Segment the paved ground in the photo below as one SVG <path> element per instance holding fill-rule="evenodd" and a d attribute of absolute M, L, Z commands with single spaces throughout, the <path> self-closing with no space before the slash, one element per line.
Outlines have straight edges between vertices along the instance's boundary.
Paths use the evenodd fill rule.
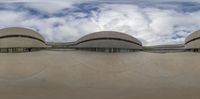
<path fill-rule="evenodd" d="M 38 52 L 9 54 L 3 53 L 0 54 L 0 99 L 200 99 L 200 53 L 183 52 L 181 53 L 150 53 L 146 52 L 120 53 L 98 53 L 94 52 L 72 51 L 42 51 Z"/>

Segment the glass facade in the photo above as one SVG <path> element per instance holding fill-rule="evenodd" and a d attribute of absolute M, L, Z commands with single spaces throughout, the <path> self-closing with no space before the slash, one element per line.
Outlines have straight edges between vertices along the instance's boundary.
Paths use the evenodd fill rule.
<path fill-rule="evenodd" d="M 14 53 L 27 52 L 38 51 L 42 49 L 43 48 L 0 48 L 0 52 L 3 53 Z"/>
<path fill-rule="evenodd" d="M 131 49 L 117 48 L 75 48 L 78 50 L 92 51 L 101 52 L 107 52 L 111 53 L 122 52 L 128 52 L 141 51 L 138 49 Z"/>

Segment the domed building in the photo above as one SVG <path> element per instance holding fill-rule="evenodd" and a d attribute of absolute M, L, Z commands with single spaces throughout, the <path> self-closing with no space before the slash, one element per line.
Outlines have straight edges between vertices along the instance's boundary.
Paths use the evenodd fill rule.
<path fill-rule="evenodd" d="M 81 38 L 75 42 L 73 46 L 71 46 L 71 47 L 82 50 L 100 51 L 105 52 L 116 52 L 131 51 L 142 50 L 142 43 L 137 39 L 127 34 L 118 32 L 110 31 L 100 31 L 102 32 L 97 32 L 90 34 L 87 35 Z"/>
<path fill-rule="evenodd" d="M 185 43 L 185 49 L 188 50 L 196 52 L 199 52 L 200 50 L 200 30 L 198 31 L 196 31 L 188 36 L 187 38 L 186 36 Z"/>
<path fill-rule="evenodd" d="M 30 29 L 18 27 L 12 27 L 8 28 L 0 29 L 0 52 L 27 52 L 43 49 L 47 47 L 47 44 L 46 46 L 45 41 L 43 37 L 38 33 L 37 32 Z"/>

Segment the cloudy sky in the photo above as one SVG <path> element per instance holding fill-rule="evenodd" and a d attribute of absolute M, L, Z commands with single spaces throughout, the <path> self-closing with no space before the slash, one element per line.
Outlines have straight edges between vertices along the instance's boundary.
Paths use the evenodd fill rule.
<path fill-rule="evenodd" d="M 200 29 L 200 0 L 51 0 L 53 1 L 47 0 L 0 0 L 0 28 L 9 27 L 25 27 L 33 29 L 37 31 L 45 37 L 46 41 L 51 42 L 67 42 L 74 41 L 83 36 L 90 33 L 100 31 L 117 31 L 126 33 L 131 35 L 141 40 L 144 45 L 172 44 L 183 43 L 186 36 L 195 31 Z"/>

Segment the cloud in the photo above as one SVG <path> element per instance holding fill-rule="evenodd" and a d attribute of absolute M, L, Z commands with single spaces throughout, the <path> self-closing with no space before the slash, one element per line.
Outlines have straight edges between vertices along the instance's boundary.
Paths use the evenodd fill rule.
<path fill-rule="evenodd" d="M 87 2 L 92 1 L 94 0 L 55 0 L 57 1 L 53 0 L 1 0 L 0 3 L 23 3 L 24 8 L 25 7 L 34 9 L 40 11 L 44 13 L 46 13 L 50 14 L 55 13 L 58 11 L 60 11 L 60 10 L 69 8 L 73 7 L 73 5 Z"/>
<path fill-rule="evenodd" d="M 90 33 L 100 31 L 117 31 L 126 33 L 138 38 L 142 41 L 144 45 L 172 44 L 180 43 L 184 43 L 184 38 L 192 32 L 198 30 L 200 27 L 200 9 L 197 9 L 198 4 L 190 4 L 188 8 L 192 6 L 195 10 L 191 9 L 186 11 L 186 5 L 182 9 L 182 4 L 162 3 L 155 3 L 155 5 L 146 6 L 138 4 L 134 4 L 100 3 L 100 4 L 92 2 L 85 2 L 81 0 L 76 1 L 72 0 L 68 2 L 63 0 L 46 2 L 42 2 L 39 0 L 25 1 L 25 3 L 7 3 L 0 7 L 0 13 L 1 17 L 0 22 L 0 28 L 6 27 L 17 26 L 27 27 L 36 30 L 43 35 L 48 42 L 63 42 L 74 41 L 83 36 Z M 49 17 L 40 17 L 46 15 Z M 161 7 L 166 4 L 165 8 Z M 179 10 L 184 9 L 183 12 Z"/>
<path fill-rule="evenodd" d="M 120 4 L 106 5 L 108 4 L 101 6 L 98 12 L 93 12 L 95 13 L 93 18 L 96 20 L 96 24 L 99 24 L 105 30 L 109 30 L 125 32 L 142 40 L 145 45 L 169 44 L 174 43 L 182 43 L 184 42 L 184 38 L 190 33 L 195 30 L 198 30 L 200 25 L 200 20 L 198 17 L 200 14 L 197 10 L 197 12 L 187 13 L 178 12 L 174 10 L 170 10 L 154 8 L 142 8 L 136 5 Z"/>
<path fill-rule="evenodd" d="M 0 26 L 3 27 L 10 26 L 15 24 L 16 26 L 18 23 L 19 22 L 25 20 L 27 15 L 25 15 L 27 14 L 23 12 L 19 12 L 17 13 L 13 11 L 0 11 L 1 18 L 0 21 Z"/>
<path fill-rule="evenodd" d="M 102 2 L 106 3 L 104 2 L 109 3 L 130 3 L 143 2 L 143 3 L 148 2 L 148 3 L 153 2 L 153 3 L 160 2 L 200 2 L 199 0 L 192 0 L 188 1 L 184 0 L 111 0 L 113 1 L 109 0 L 100 0 L 96 2 Z"/>
<path fill-rule="evenodd" d="M 27 3 L 23 4 L 26 5 L 24 6 L 30 8 L 43 12 L 43 13 L 47 13 L 49 14 L 54 13 L 63 9 L 69 8 L 74 6 L 73 5 L 73 4 L 80 3 L 80 1 L 74 0 L 76 1 L 70 0 L 66 2 L 62 1 L 53 1 L 49 2 L 49 1 L 46 2 L 42 1 L 44 2 L 37 1 L 39 2 Z"/>

